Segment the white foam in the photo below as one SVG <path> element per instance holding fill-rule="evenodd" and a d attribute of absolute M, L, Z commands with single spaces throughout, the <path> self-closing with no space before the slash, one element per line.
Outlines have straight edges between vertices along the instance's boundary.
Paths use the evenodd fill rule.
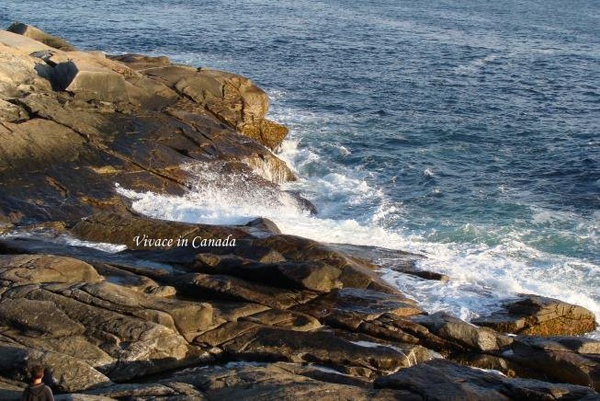
<path fill-rule="evenodd" d="M 117 244 L 97 242 L 93 242 L 80 240 L 67 235 L 61 237 L 63 242 L 71 246 L 85 247 L 90 248 L 96 249 L 104 252 L 111 253 L 117 253 L 126 250 L 127 246 L 123 244 Z"/>
<path fill-rule="evenodd" d="M 423 171 L 423 175 L 426 177 L 430 177 L 428 178 L 435 177 L 435 174 L 432 168 L 427 168 Z"/>
<path fill-rule="evenodd" d="M 51 230 L 45 230 L 40 230 L 27 231 L 17 230 L 1 235 L 0 238 L 12 239 L 19 238 L 24 238 L 39 239 L 58 244 L 64 244 L 72 246 L 92 248 L 109 253 L 117 253 L 127 249 L 127 246 L 122 244 L 117 244 L 85 241 L 75 238 L 68 234 L 58 234 Z"/>
<path fill-rule="evenodd" d="M 182 197 L 156 194 L 151 192 L 136 192 L 118 187 L 117 191 L 122 195 L 131 199 L 134 210 L 155 218 L 193 223 L 218 224 L 228 225 L 243 224 L 256 217 L 292 216 L 301 216 L 309 212 L 302 210 L 298 203 L 291 195 L 283 193 L 275 197 L 270 193 L 253 192 L 245 193 L 241 190 L 239 197 L 227 188 L 212 191 L 209 187 L 197 192 L 191 192 Z"/>
<path fill-rule="evenodd" d="M 413 297 L 428 311 L 445 310 L 467 320 L 484 314 L 488 314 L 499 307 L 500 302 L 521 293 L 531 293 L 559 299 L 563 301 L 583 306 L 592 311 L 600 322 L 600 295 L 597 290 L 600 286 L 600 268 L 596 265 L 572 258 L 545 253 L 516 240 L 507 239 L 502 244 L 494 246 L 450 243 L 451 244 L 422 243 L 428 258 L 418 262 L 421 268 L 435 271 L 449 275 L 452 279 L 447 282 L 426 281 L 401 274 L 391 270 L 383 270 L 383 278 Z"/>
<path fill-rule="evenodd" d="M 457 74 L 467 75 L 480 73 L 485 66 L 495 61 L 499 58 L 499 54 L 492 53 L 483 57 L 474 60 L 466 64 L 457 66 L 454 70 Z"/>
<path fill-rule="evenodd" d="M 362 347 L 369 348 L 388 348 L 393 350 L 401 354 L 406 360 L 408 366 L 415 366 L 418 362 L 414 353 L 412 360 L 409 355 L 408 355 L 399 347 L 387 344 L 380 344 L 372 342 L 366 341 L 350 341 L 354 344 Z"/>

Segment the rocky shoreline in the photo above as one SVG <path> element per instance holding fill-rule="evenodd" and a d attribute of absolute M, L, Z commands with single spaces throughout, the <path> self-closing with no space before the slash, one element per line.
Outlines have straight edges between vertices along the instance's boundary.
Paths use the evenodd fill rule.
<path fill-rule="evenodd" d="M 220 226 L 162 221 L 138 215 L 116 187 L 181 196 L 190 185 L 186 165 L 199 163 L 223 175 L 242 174 L 252 188 L 281 192 L 279 184 L 295 178 L 293 172 L 273 152 L 288 133 L 286 128 L 265 118 L 268 108 L 268 95 L 246 78 L 225 72 L 173 64 L 167 58 L 136 55 L 107 56 L 100 52 L 81 52 L 65 41 L 22 23 L 0 32 L 0 234 L 0 335 L 0 400 L 19 400 L 29 366 L 40 363 L 50 369 L 57 400 L 206 400 L 301 399 L 340 400 L 600 400 L 600 342 L 580 336 L 596 328 L 595 316 L 585 308 L 527 293 L 507 302 L 503 310 L 468 323 L 445 313 L 427 314 L 413 299 L 384 282 L 377 273 L 379 256 L 393 252 L 406 261 L 401 272 L 427 279 L 452 279 L 415 268 L 416 255 L 382 249 L 332 245 L 284 234 L 268 219 L 257 219 L 240 226 Z M 126 250 L 112 253 L 77 245 L 92 242 L 127 246 Z M 310 213 L 315 209 L 297 194 L 287 194 Z"/>

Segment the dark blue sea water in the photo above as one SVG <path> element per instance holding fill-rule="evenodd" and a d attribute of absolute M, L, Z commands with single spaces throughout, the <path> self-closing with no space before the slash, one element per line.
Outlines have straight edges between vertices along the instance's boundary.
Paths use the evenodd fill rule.
<path fill-rule="evenodd" d="M 251 78 L 272 96 L 271 118 L 286 124 L 293 130 L 280 152 L 302 179 L 289 187 L 301 191 L 321 210 L 318 218 L 306 216 L 281 200 L 267 200 L 259 194 L 241 194 L 233 199 L 216 187 L 202 186 L 185 198 L 167 198 L 149 194 L 128 194 L 138 199 L 138 209 L 156 216 L 193 221 L 234 222 L 258 214 L 271 216 L 285 231 L 332 242 L 364 243 L 422 252 L 429 256 L 422 267 L 446 272 L 454 279 L 447 284 L 425 282 L 384 270 L 384 276 L 432 309 L 447 309 L 469 318 L 496 304 L 500 298 L 520 292 L 535 292 L 582 304 L 600 316 L 600 4 L 595 0 L 421 1 L 285 1 L 116 0 L 92 1 L 4 0 L 0 6 L 0 25 L 7 26 L 16 19 L 65 37 L 82 49 L 100 49 L 110 53 L 132 52 L 168 55 L 175 61 L 237 72 Z M 240 177 L 220 177 L 195 170 L 199 182 L 233 182 Z"/>

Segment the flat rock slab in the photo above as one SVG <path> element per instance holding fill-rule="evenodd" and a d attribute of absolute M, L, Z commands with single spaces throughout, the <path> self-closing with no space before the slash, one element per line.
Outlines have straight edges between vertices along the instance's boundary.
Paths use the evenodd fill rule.
<path fill-rule="evenodd" d="M 212 319 L 212 308 L 205 306 L 160 299 L 150 299 L 142 294 L 136 295 L 135 290 L 121 289 L 114 285 L 104 283 L 70 286 L 66 284 L 30 285 L 11 288 L 3 292 L 0 308 L 3 312 L 2 322 L 6 333 L 29 353 L 52 353 L 68 359 L 74 362 L 98 369 L 114 380 L 124 380 L 186 365 L 204 358 L 203 353 L 185 340 L 184 335 L 195 336 L 195 332 Z M 78 349 L 66 347 L 69 342 L 80 341 Z M 79 381 L 64 384 L 73 390 Z M 56 359 L 47 366 L 58 367 Z M 29 307 L 33 308 L 31 312 L 23 310 Z M 63 342 L 50 341 L 55 338 Z M 75 374 L 70 371 L 64 374 Z"/>
<path fill-rule="evenodd" d="M 228 258 L 225 262 L 208 269 L 203 269 L 206 273 L 217 272 L 227 272 L 227 274 L 247 280 L 279 288 L 298 289 L 303 289 L 318 292 L 325 293 L 329 292 L 333 289 L 342 287 L 342 283 L 338 279 L 341 274 L 341 270 L 335 267 L 325 263 L 317 261 L 311 262 L 292 262 L 280 261 L 272 263 L 263 263 L 240 259 Z M 223 264 L 227 265 L 225 269 Z"/>
<path fill-rule="evenodd" d="M 53 48 L 47 45 L 42 42 L 17 33 L 8 31 L 0 30 L 0 42 L 6 46 L 16 49 L 23 54 L 29 54 L 40 51 L 51 51 Z"/>
<path fill-rule="evenodd" d="M 99 371 L 80 359 L 60 352 L 28 348 L 7 337 L 0 335 L 0 374 L 6 379 L 22 382 L 28 382 L 27 372 L 35 363 L 52 368 L 52 376 L 57 386 L 61 391 L 74 392 L 100 385 L 111 384 L 110 379 Z"/>
<path fill-rule="evenodd" d="M 235 277 L 224 275 L 186 274 L 169 279 L 168 282 L 182 293 L 200 300 L 209 298 L 227 300 L 233 300 L 249 302 L 264 305 L 270 308 L 279 309 L 287 309 L 293 306 L 305 303 L 319 295 L 316 292 L 287 289 L 283 289 L 248 281 Z"/>
<path fill-rule="evenodd" d="M 326 295 L 321 296 L 305 304 L 293 308 L 315 317 L 331 327 L 369 335 L 376 338 L 406 343 L 416 344 L 420 342 L 419 338 L 413 335 L 417 330 L 413 330 L 417 325 L 403 318 L 423 314 L 423 310 L 418 307 L 414 301 L 399 293 L 391 294 L 367 289 L 344 288 L 333 291 Z M 422 327 L 423 335 L 427 336 L 428 332 L 426 328 Z M 407 327 L 405 323 L 412 327 Z"/>
<path fill-rule="evenodd" d="M 358 324 L 365 321 L 372 321 L 384 314 L 390 314 L 400 317 L 404 317 L 423 314 L 423 310 L 417 306 L 416 302 L 400 293 L 392 294 L 367 289 L 357 288 L 344 288 L 332 290 L 329 294 L 322 296 L 299 308 L 322 319 L 343 319 L 347 320 L 351 319 L 356 320 Z"/>

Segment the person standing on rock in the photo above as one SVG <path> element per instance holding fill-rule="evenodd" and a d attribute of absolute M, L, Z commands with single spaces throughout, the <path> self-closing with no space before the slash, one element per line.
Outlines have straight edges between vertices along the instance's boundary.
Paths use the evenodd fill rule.
<path fill-rule="evenodd" d="M 48 386 L 44 384 L 42 380 L 44 376 L 44 371 L 43 367 L 39 366 L 35 366 L 32 370 L 33 381 L 24 391 L 21 398 L 21 401 L 54 401 L 52 390 Z"/>

